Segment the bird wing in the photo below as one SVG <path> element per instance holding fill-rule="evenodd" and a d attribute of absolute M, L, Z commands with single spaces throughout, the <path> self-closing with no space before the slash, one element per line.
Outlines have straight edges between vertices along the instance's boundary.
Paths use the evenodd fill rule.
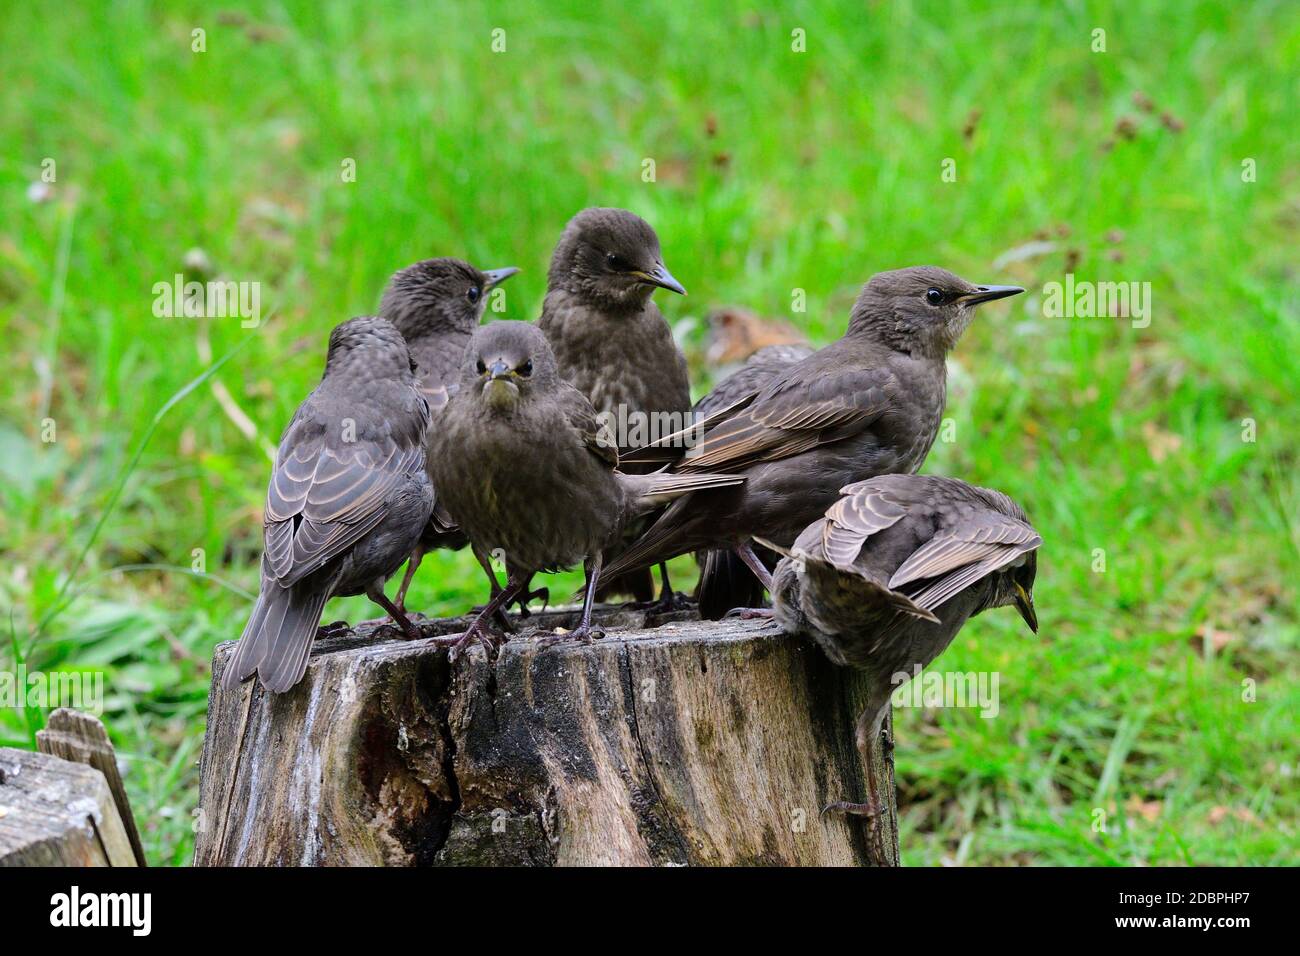
<path fill-rule="evenodd" d="M 880 368 L 850 368 L 819 375 L 809 380 L 799 376 L 769 388 L 750 403 L 711 428 L 677 465 L 678 470 L 705 471 L 735 470 L 763 461 L 783 459 L 858 432 L 876 419 L 890 404 L 889 394 L 894 381 L 892 373 Z"/>
<path fill-rule="evenodd" d="M 583 445 L 612 469 L 619 466 L 619 449 L 614 435 L 603 425 L 590 401 L 576 388 L 566 382 L 561 384 L 559 399 L 567 420 L 579 435 Z"/>
<path fill-rule="evenodd" d="M 851 570 L 866 539 L 872 535 L 893 525 L 907 514 L 906 503 L 890 493 L 889 488 L 867 482 L 860 482 L 841 488 L 842 496 L 827 510 L 822 532 L 822 547 L 828 562 L 843 570 Z"/>
<path fill-rule="evenodd" d="M 1041 547 L 1042 539 L 1030 526 L 1012 517 L 996 513 L 981 513 L 950 530 L 937 535 L 911 555 L 890 578 L 889 587 L 894 590 L 921 580 L 929 580 L 922 588 L 909 590 L 914 603 L 927 610 L 937 607 L 962 590 L 1026 553 Z"/>
<path fill-rule="evenodd" d="M 330 443 L 324 430 L 307 426 L 295 428 L 302 419 L 296 419 L 280 444 L 288 451 L 278 461 L 269 484 L 264 519 L 265 552 L 268 570 L 280 585 L 286 588 L 340 555 L 377 526 L 387 513 L 392 493 L 409 475 L 423 468 L 424 447 L 418 443 L 403 447 L 393 440 Z"/>

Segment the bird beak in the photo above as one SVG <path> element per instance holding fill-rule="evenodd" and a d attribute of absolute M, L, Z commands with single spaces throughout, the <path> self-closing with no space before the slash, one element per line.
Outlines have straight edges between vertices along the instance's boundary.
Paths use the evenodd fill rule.
<path fill-rule="evenodd" d="M 1015 587 L 1016 591 L 1015 602 L 1017 609 L 1033 633 L 1038 633 L 1038 621 L 1033 602 L 1032 594 L 1024 589 L 1022 585 L 1016 582 Z"/>
<path fill-rule="evenodd" d="M 509 365 L 502 360 L 496 360 L 488 366 L 487 373 L 490 380 L 494 381 L 505 378 L 506 379 L 510 378 L 512 374 L 512 370 Z"/>
<path fill-rule="evenodd" d="M 485 270 L 484 274 L 487 280 L 486 285 L 486 289 L 491 289 L 498 285 L 521 270 L 517 267 L 510 266 L 497 269 Z"/>
<path fill-rule="evenodd" d="M 650 272 L 634 271 L 629 274 L 647 284 L 665 289 L 683 295 L 687 294 L 686 290 L 671 274 L 663 265 L 659 264 Z"/>
<path fill-rule="evenodd" d="M 999 285 L 977 286 L 977 291 L 961 297 L 961 301 L 967 305 L 974 305 L 1023 293 L 1024 289 L 1020 287 Z"/>

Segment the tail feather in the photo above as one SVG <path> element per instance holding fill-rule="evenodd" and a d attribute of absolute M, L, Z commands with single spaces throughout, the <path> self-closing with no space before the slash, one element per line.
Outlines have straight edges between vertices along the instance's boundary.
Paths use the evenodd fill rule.
<path fill-rule="evenodd" d="M 635 498 L 634 508 L 639 514 L 654 509 L 692 492 L 741 485 L 745 480 L 743 475 L 705 473 L 695 474 L 677 474 L 661 472 L 647 475 L 623 476 L 631 482 Z"/>
<path fill-rule="evenodd" d="M 765 591 L 753 573 L 734 552 L 722 550 L 704 551 L 704 560 L 696 595 L 701 617 L 707 620 L 719 620 L 734 608 L 750 608 L 762 606 Z"/>
<path fill-rule="evenodd" d="M 222 684 L 228 690 L 257 673 L 268 690 L 278 693 L 286 691 L 300 681 L 305 672 L 308 656 L 318 628 L 322 611 L 329 596 L 328 589 L 299 586 L 282 589 L 275 581 L 264 581 L 256 606 L 225 671 Z"/>

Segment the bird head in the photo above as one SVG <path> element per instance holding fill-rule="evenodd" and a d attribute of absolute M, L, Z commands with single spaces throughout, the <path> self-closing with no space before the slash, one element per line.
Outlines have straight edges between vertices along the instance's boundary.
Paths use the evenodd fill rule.
<path fill-rule="evenodd" d="M 416 263 L 394 274 L 384 291 L 379 313 L 391 321 L 406 337 L 417 337 L 424 334 L 451 331 L 469 332 L 479 324 L 490 290 L 519 271 L 515 266 L 482 271 L 462 260 L 451 258 L 433 258 Z"/>
<path fill-rule="evenodd" d="M 556 363 L 552 350 L 539 328 L 531 323 L 499 320 L 476 331 L 467 348 L 461 390 L 471 395 L 478 395 L 493 411 L 507 411 L 533 393 L 545 390 L 554 384 L 557 378 Z"/>
<path fill-rule="evenodd" d="M 864 334 L 899 351 L 941 358 L 953 348 L 969 324 L 979 304 L 1024 292 L 1019 286 L 976 285 L 944 269 L 931 266 L 919 266 L 879 273 L 872 277 L 861 292 L 852 310 L 848 330 L 849 335 Z"/>
<path fill-rule="evenodd" d="M 641 308 L 656 288 L 664 288 L 685 296 L 686 290 L 671 274 L 664 264 L 657 235 L 647 222 L 629 211 L 610 208 L 589 208 L 575 215 L 566 226 L 553 255 L 548 276 L 548 287 L 575 291 L 597 307 L 615 311 Z"/>
<path fill-rule="evenodd" d="M 414 382 L 414 366 L 405 339 L 389 320 L 374 316 L 359 316 L 340 324 L 331 331 L 325 371 L 326 375 L 352 369 L 363 372 L 370 379 L 392 379 L 404 382 Z"/>
<path fill-rule="evenodd" d="M 1037 633 L 1039 627 L 1033 597 L 1033 590 L 1036 574 L 1036 551 L 1030 551 L 1025 554 L 1015 563 L 997 572 L 996 599 L 996 607 L 1015 606 L 1032 632 Z"/>

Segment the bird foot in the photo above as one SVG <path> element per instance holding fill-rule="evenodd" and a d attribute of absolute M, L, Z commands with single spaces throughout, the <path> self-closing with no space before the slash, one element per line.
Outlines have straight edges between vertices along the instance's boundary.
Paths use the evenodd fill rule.
<path fill-rule="evenodd" d="M 871 802 L 859 803 L 841 801 L 827 805 L 822 811 L 822 816 L 830 813 L 861 817 L 873 820 L 880 814 L 879 808 Z"/>
<path fill-rule="evenodd" d="M 486 647 L 489 657 L 493 655 L 504 639 L 492 633 L 485 622 L 477 619 L 452 646 L 449 651 L 449 660 L 454 663 L 467 649 L 473 643 L 480 642 Z"/>
<path fill-rule="evenodd" d="M 694 606 L 694 602 L 685 595 L 679 592 L 669 592 L 650 602 L 639 603 L 634 605 L 636 609 L 645 611 L 651 615 L 659 615 L 691 610 Z"/>
<path fill-rule="evenodd" d="M 542 599 L 542 611 L 544 612 L 549 604 L 549 598 L 550 596 L 548 587 L 541 587 L 520 597 L 517 601 L 519 609 L 519 615 L 521 619 L 525 619 L 531 616 L 533 613 L 528 606 L 529 602 L 536 598 Z"/>
<path fill-rule="evenodd" d="M 537 640 L 537 649 L 542 650 L 557 644 L 578 641 L 584 644 L 591 644 L 597 639 L 604 637 L 605 633 L 603 628 L 588 624 L 579 626 L 570 631 L 557 631 L 550 634 L 540 636 Z"/>
<path fill-rule="evenodd" d="M 419 628 L 403 614 L 402 618 L 394 622 L 403 635 L 408 640 L 420 640 L 423 636 Z"/>
<path fill-rule="evenodd" d="M 764 608 L 734 608 L 727 612 L 723 617 L 744 620 L 771 620 L 774 616 L 774 612 L 772 608 Z"/>

